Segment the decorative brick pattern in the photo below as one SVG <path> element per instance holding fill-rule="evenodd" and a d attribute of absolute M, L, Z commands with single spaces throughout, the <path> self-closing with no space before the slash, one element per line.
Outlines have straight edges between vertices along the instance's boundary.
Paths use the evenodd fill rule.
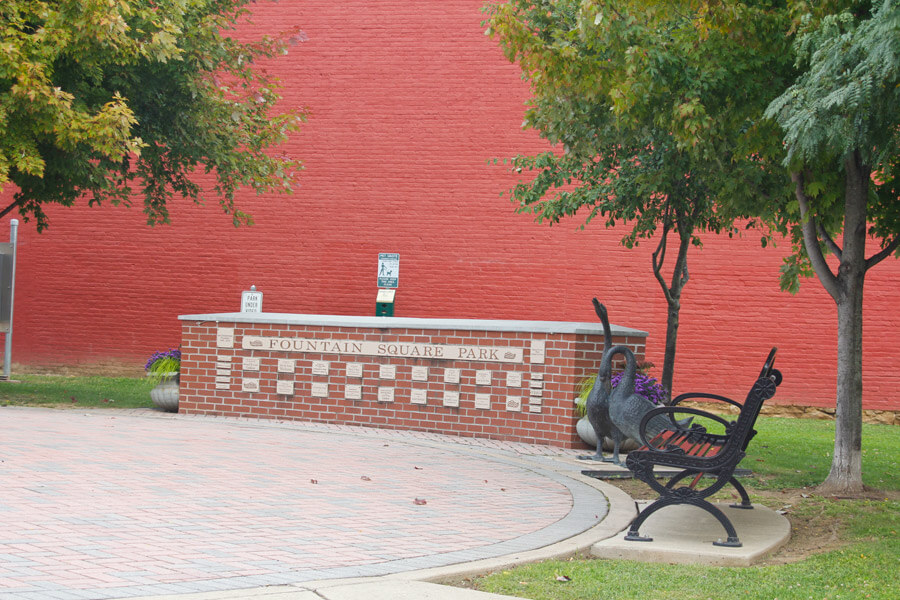
<path fill-rule="evenodd" d="M 374 328 L 230 321 L 186 318 L 183 322 L 180 412 L 205 415 L 244 416 L 405 429 L 574 448 L 582 445 L 575 432 L 574 398 L 581 379 L 593 373 L 603 349 L 603 336 L 599 334 L 446 329 Z M 456 344 L 481 349 L 472 356 L 488 356 L 491 350 L 522 350 L 522 363 L 453 358 L 429 358 L 249 349 L 242 347 L 245 336 L 311 340 L 375 341 L 388 347 L 413 344 L 427 345 Z M 614 343 L 631 346 L 639 360 L 644 357 L 644 337 L 634 335 L 614 337 Z M 293 371 L 287 373 L 286 362 L 293 361 Z"/>

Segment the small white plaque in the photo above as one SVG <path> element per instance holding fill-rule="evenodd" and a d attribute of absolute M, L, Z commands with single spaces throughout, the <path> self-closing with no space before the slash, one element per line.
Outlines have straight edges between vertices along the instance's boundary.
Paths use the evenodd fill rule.
<path fill-rule="evenodd" d="M 427 381 L 428 377 L 429 371 L 427 366 L 412 366 L 411 379 L 414 381 Z"/>
<path fill-rule="evenodd" d="M 544 374 L 542 373 L 532 373 L 531 375 L 531 379 L 534 380 L 543 380 L 544 378 Z"/>
<path fill-rule="evenodd" d="M 376 303 L 394 303 L 396 289 L 379 289 L 376 296 Z"/>
<path fill-rule="evenodd" d="M 230 369 L 231 367 L 231 363 L 229 362 L 221 361 L 217 361 L 216 364 L 216 368 L 219 369 Z"/>
<path fill-rule="evenodd" d="M 427 390 L 423 389 L 412 389 L 410 395 L 411 402 L 414 404 L 423 405 L 427 404 Z"/>
<path fill-rule="evenodd" d="M 230 384 L 231 379 L 230 378 L 230 377 L 217 376 L 215 380 L 217 384 L 218 383 Z"/>
<path fill-rule="evenodd" d="M 259 379 L 257 378 L 242 378 L 242 392 L 259 392 L 260 388 Z"/>
<path fill-rule="evenodd" d="M 361 399 L 362 395 L 362 389 L 361 385 L 353 384 L 346 384 L 345 387 L 345 395 L 344 393 L 346 399 L 357 400 Z"/>
<path fill-rule="evenodd" d="M 363 364 L 356 362 L 352 362 L 346 364 L 346 376 L 348 377 L 361 378 L 363 375 Z"/>
<path fill-rule="evenodd" d="M 241 302 L 241 313 L 261 313 L 262 309 L 263 293 L 255 290 L 255 286 L 253 290 L 242 291 Z"/>
<path fill-rule="evenodd" d="M 278 380 L 276 383 L 276 390 L 277 394 L 284 395 L 294 395 L 294 382 L 286 380 Z"/>
<path fill-rule="evenodd" d="M 458 391 L 445 390 L 443 396 L 443 406 L 452 407 L 459 407 L 459 403 L 460 395 Z"/>
<path fill-rule="evenodd" d="M 522 407 L 521 398 L 517 396 L 507 396 L 505 406 L 507 411 L 520 412 Z"/>
<path fill-rule="evenodd" d="M 491 402 L 491 398 L 490 394 L 484 393 L 475 393 L 475 408 L 485 410 L 490 408 Z"/>
<path fill-rule="evenodd" d="M 221 389 L 225 390 L 230 389 L 230 384 L 228 383 L 216 383 L 215 386 L 216 389 Z"/>
<path fill-rule="evenodd" d="M 330 367 L 330 363 L 327 361 L 312 361 L 312 375 L 328 375 Z"/>
<path fill-rule="evenodd" d="M 530 395 L 532 399 L 537 398 L 541 398 L 542 396 L 543 391 L 544 390 L 540 389 L 531 388 L 530 391 Z"/>
<path fill-rule="evenodd" d="M 506 383 L 507 387 L 521 387 L 522 383 L 522 373 L 515 371 L 507 371 Z"/>
<path fill-rule="evenodd" d="M 216 375 L 219 376 L 230 376 L 230 369 L 217 369 L 216 371 Z"/>
<path fill-rule="evenodd" d="M 540 413 L 542 412 L 542 408 L 540 404 L 533 404 L 533 403 L 529 405 L 529 412 L 532 413 Z"/>
<path fill-rule="evenodd" d="M 314 397 L 328 397 L 328 383 L 314 382 L 311 386 L 311 395 Z"/>
<path fill-rule="evenodd" d="M 277 373 L 294 373 L 296 367 L 294 359 L 278 359 L 277 368 Z"/>
<path fill-rule="evenodd" d="M 396 365 L 385 365 L 383 364 L 379 366 L 379 379 L 388 379 L 392 380 L 396 378 Z"/>
<path fill-rule="evenodd" d="M 394 401 L 394 387 L 378 387 L 378 402 L 388 403 Z"/>
<path fill-rule="evenodd" d="M 530 362 L 533 364 L 543 364 L 545 361 L 545 340 L 532 340 L 530 350 Z"/>
<path fill-rule="evenodd" d="M 491 385 L 492 377 L 492 371 L 488 370 L 477 370 L 476 373 L 476 385 Z"/>
<path fill-rule="evenodd" d="M 260 365 L 260 359 L 257 357 L 244 357 L 242 361 L 242 369 L 245 371 L 259 371 Z"/>
<path fill-rule="evenodd" d="M 543 387 L 543 381 L 532 378 L 529 385 L 531 389 L 542 389 Z"/>
<path fill-rule="evenodd" d="M 225 363 L 230 363 L 232 359 L 230 356 L 220 355 L 219 354 L 216 358 L 217 361 Z"/>
<path fill-rule="evenodd" d="M 460 369 L 453 368 L 449 368 L 444 370 L 444 383 L 460 383 Z"/>
<path fill-rule="evenodd" d="M 217 331 L 216 343 L 218 348 L 232 348 L 234 345 L 234 328 L 218 328 Z"/>

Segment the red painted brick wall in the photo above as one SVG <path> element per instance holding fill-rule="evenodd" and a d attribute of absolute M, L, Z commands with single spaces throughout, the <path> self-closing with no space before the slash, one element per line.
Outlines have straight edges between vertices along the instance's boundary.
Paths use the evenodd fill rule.
<path fill-rule="evenodd" d="M 223 319 L 187 319 L 183 321 L 179 411 L 183 413 L 299 420 L 426 431 L 446 434 L 569 447 L 583 447 L 575 432 L 573 401 L 581 380 L 592 372 L 603 351 L 603 334 L 557 333 L 464 329 L 351 327 L 231 321 L 227 316 Z M 244 336 L 406 344 L 475 346 L 486 351 L 499 348 L 522 349 L 522 363 L 417 358 L 245 349 Z M 639 361 L 643 359 L 644 336 L 614 336 L 614 343 L 631 346 Z M 544 342 L 544 362 L 536 361 L 530 350 L 532 341 Z M 216 338 L 222 327 L 233 331 L 233 344 L 222 345 Z M 413 381 L 412 370 L 416 366 L 428 367 L 428 381 Z M 345 392 L 346 385 L 361 385 L 361 399 L 347 399 Z M 477 370 L 491 371 L 491 385 L 477 385 Z M 278 372 L 278 359 L 295 360 L 293 372 Z M 293 383 L 292 395 L 277 394 L 278 380 Z M 426 404 L 412 403 L 412 389 L 426 390 Z M 475 394 L 489 394 L 490 408 L 476 408 Z M 347 363 L 363 364 L 363 377 L 348 375 Z M 458 393 L 458 406 L 445 406 L 444 392 Z M 459 369 L 459 382 L 445 382 L 446 369 Z M 393 401 L 379 401 L 379 388 L 393 389 Z M 507 386 L 506 374 L 518 372 L 522 385 Z M 259 391 L 244 391 L 244 378 L 259 382 Z M 519 398 L 521 410 L 508 410 L 506 397 Z M 315 361 L 327 362 L 327 374 L 313 372 Z M 382 365 L 393 367 L 395 374 L 389 378 L 379 377 Z M 315 396 L 313 385 L 327 385 L 327 396 Z M 258 360 L 258 368 L 244 369 L 246 357 Z"/>
<path fill-rule="evenodd" d="M 254 284 L 265 293 L 265 311 L 373 315 L 377 253 L 398 252 L 401 258 L 398 316 L 595 321 L 590 299 L 597 295 L 609 308 L 612 322 L 648 331 L 647 359 L 661 366 L 667 308 L 650 268 L 651 244 L 629 251 L 618 244 L 626 229 L 606 230 L 596 223 L 579 232 L 575 220 L 552 227 L 533 223 L 497 194 L 514 184 L 515 177 L 487 160 L 546 148 L 534 134 L 520 129 L 528 87 L 480 27 L 482 0 L 446 0 L 430 2 L 347 0 L 285 0 L 254 3 L 255 24 L 242 30 L 249 36 L 300 26 L 310 38 L 267 66 L 283 80 L 286 106 L 309 106 L 310 121 L 283 149 L 307 164 L 296 194 L 290 197 L 241 195 L 237 203 L 255 216 L 256 226 L 235 230 L 212 200 L 200 208 L 178 200 L 172 207 L 173 226 L 147 229 L 138 208 L 88 208 L 83 204 L 50 210 L 51 228 L 39 237 L 28 223 L 20 227 L 13 361 L 32 364 L 82 364 L 124 359 L 139 367 L 153 350 L 177 345 L 181 335 L 177 315 L 237 310 L 241 291 Z M 778 291 L 778 269 L 789 244 L 763 250 L 754 234 L 741 239 L 703 235 L 704 247 L 689 253 L 690 280 L 683 294 L 675 393 L 701 389 L 743 398 L 771 345 L 779 346 L 779 365 L 786 377 L 774 402 L 834 406 L 837 311 L 816 280 L 806 281 L 797 297 Z M 868 273 L 865 293 L 864 378 L 866 409 L 900 409 L 900 355 L 894 350 L 900 331 L 897 295 L 900 263 L 891 258 Z M 8 217 L 0 223 L 0 236 L 5 239 Z"/>

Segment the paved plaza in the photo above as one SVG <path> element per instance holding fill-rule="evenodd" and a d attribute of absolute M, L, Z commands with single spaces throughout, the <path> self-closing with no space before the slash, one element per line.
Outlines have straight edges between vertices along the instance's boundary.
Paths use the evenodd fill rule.
<path fill-rule="evenodd" d="M 544 447 L 448 437 L 432 434 L 298 423 L 170 415 L 149 410 L 60 410 L 0 407 L 0 598 L 68 600 L 114 598 L 235 590 L 407 572 L 505 556 L 542 547 L 573 537 L 598 524 L 607 513 L 607 499 L 596 487 L 551 467 L 574 452 Z"/>

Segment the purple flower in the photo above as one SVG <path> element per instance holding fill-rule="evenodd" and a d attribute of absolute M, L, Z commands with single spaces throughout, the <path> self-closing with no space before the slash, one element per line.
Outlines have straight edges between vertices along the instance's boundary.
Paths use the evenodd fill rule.
<path fill-rule="evenodd" d="M 645 397 L 655 404 L 663 404 L 668 396 L 666 389 L 654 378 L 639 372 L 635 374 L 635 392 L 640 395 Z M 616 388 L 622 377 L 622 373 L 617 373 L 611 377 L 611 386 Z"/>
<path fill-rule="evenodd" d="M 163 359 L 172 359 L 180 362 L 181 358 L 181 350 L 173 348 L 163 352 L 157 351 L 150 357 L 145 365 L 145 370 L 149 370 L 156 361 Z"/>

